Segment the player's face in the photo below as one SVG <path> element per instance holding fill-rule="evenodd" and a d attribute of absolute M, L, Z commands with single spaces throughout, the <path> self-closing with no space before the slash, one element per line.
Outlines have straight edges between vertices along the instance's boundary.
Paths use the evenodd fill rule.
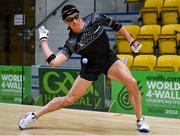
<path fill-rule="evenodd" d="M 72 30 L 76 29 L 75 30 L 79 28 L 81 28 L 82 22 L 80 18 L 80 17 L 79 13 L 75 13 L 71 15 L 64 19 L 66 20 L 64 20 L 65 24 L 67 24 Z"/>

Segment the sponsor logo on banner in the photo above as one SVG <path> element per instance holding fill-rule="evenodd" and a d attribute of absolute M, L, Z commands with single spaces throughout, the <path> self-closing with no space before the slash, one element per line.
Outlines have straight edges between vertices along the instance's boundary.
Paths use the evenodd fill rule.
<path fill-rule="evenodd" d="M 148 90 L 146 93 L 146 97 L 145 101 L 146 101 L 148 107 L 148 111 L 156 114 L 158 113 L 167 115 L 168 116 L 174 116 L 179 117 L 180 108 L 178 108 L 180 105 L 180 76 L 170 76 L 159 75 L 155 76 L 147 76 L 146 79 L 146 83 Z"/>
<path fill-rule="evenodd" d="M 143 114 L 146 115 L 162 117 L 176 118 L 180 118 L 180 76 L 179 72 L 167 72 L 147 71 L 132 71 L 133 76 L 135 77 L 138 82 L 138 86 L 140 91 L 141 91 L 142 101 Z M 126 87 L 118 82 L 113 80 L 112 83 L 112 98 L 115 102 L 111 110 L 113 112 L 117 112 L 124 113 L 133 114 L 133 111 L 132 106 L 129 100 L 128 93 L 128 91 Z"/>
<path fill-rule="evenodd" d="M 0 69 L 0 100 L 1 102 L 16 103 L 23 103 L 21 102 L 28 104 L 32 104 L 31 89 L 31 71 L 30 67 L 24 67 L 24 72 L 22 72 L 22 67 L 18 66 L 1 66 Z M 23 102 L 22 99 L 22 95 L 23 97 Z M 22 94 L 23 92 L 23 96 Z"/>

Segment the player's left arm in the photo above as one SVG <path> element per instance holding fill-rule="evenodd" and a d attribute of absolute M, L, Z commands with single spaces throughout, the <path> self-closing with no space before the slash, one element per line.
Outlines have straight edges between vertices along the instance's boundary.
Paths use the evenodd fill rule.
<path fill-rule="evenodd" d="M 122 26 L 117 32 L 121 35 L 123 35 L 129 42 L 130 46 L 134 53 L 138 53 L 140 49 L 142 46 L 142 44 L 138 41 L 133 39 L 133 38 L 126 29 Z"/>
<path fill-rule="evenodd" d="M 104 15 L 100 15 L 100 19 L 99 19 L 100 21 L 98 22 L 101 22 L 101 25 L 110 27 L 115 31 L 126 38 L 128 40 L 131 47 L 133 51 L 133 52 L 138 53 L 140 49 L 142 46 L 140 42 L 134 39 L 133 38 L 129 33 L 123 26 L 123 25 L 117 22 L 113 19 L 109 17 Z"/>
<path fill-rule="evenodd" d="M 133 40 L 134 42 L 134 40 L 127 30 L 122 26 L 117 32 L 119 34 L 125 37 L 129 42 L 130 44 Z"/>
<path fill-rule="evenodd" d="M 123 26 L 123 25 L 119 23 L 113 19 L 107 16 L 103 15 L 99 15 L 99 19 L 100 25 L 106 26 L 111 28 L 115 31 L 119 33 L 121 35 L 125 37 L 129 42 L 130 43 L 134 40 L 128 32 Z"/>

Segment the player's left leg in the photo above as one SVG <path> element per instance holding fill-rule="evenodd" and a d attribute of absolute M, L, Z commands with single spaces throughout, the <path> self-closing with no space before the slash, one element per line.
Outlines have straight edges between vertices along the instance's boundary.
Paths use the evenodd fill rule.
<path fill-rule="evenodd" d="M 136 80 L 133 77 L 128 68 L 122 61 L 118 60 L 116 61 L 115 61 L 109 69 L 107 73 L 107 76 L 112 79 L 116 80 L 122 83 L 127 86 L 128 90 L 129 97 L 135 114 L 139 123 L 137 123 L 137 124 L 139 131 L 144 132 L 149 132 L 149 126 L 144 122 L 144 118 L 142 116 L 142 111 L 141 96 L 140 92 L 138 88 Z"/>

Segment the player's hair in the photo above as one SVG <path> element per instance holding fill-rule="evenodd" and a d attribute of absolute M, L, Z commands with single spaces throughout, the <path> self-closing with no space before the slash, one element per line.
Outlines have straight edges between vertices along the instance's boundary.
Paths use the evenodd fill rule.
<path fill-rule="evenodd" d="M 71 5 L 66 5 L 62 8 L 61 13 L 61 14 L 63 21 L 66 17 L 75 13 L 79 13 L 79 10 L 75 7 L 77 6 Z"/>

